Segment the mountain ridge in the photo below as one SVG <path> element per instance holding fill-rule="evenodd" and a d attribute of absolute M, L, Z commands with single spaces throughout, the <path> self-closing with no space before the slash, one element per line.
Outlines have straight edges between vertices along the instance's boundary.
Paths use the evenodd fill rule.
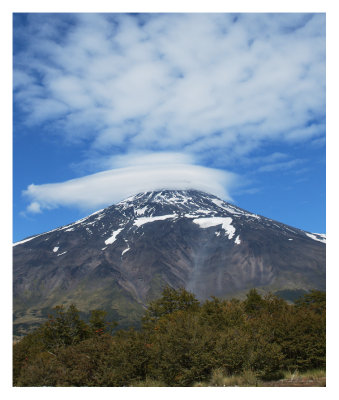
<path fill-rule="evenodd" d="M 140 196 L 151 195 L 154 193 L 160 194 L 163 192 L 175 192 L 184 193 L 195 192 L 204 194 L 205 192 L 200 191 L 195 189 L 181 190 L 177 190 L 161 189 L 163 190 L 141 192 L 130 196 L 123 200 L 117 203 L 107 207 L 98 210 L 76 221 L 61 226 L 48 231 L 26 237 L 18 241 L 13 243 L 13 247 L 17 245 L 22 244 L 39 236 L 47 234 L 56 231 L 65 229 L 83 222 L 93 216 L 113 207 L 130 202 L 135 199 L 138 199 Z M 212 194 L 207 194 L 211 197 L 214 197 L 217 201 L 215 204 L 220 206 L 220 202 L 228 205 L 229 209 L 237 209 L 243 211 L 243 214 L 257 218 L 260 217 L 271 221 L 275 221 L 274 220 L 255 213 L 251 213 L 239 207 L 225 201 Z M 298 229 L 301 231 L 306 232 L 317 237 L 313 240 L 319 240 L 324 242 L 327 242 L 320 239 L 326 239 L 326 234 L 322 233 L 317 233 L 305 231 L 299 228 L 295 228 L 291 226 L 294 229 Z M 280 222 L 282 225 L 290 226 L 290 225 Z"/>
<path fill-rule="evenodd" d="M 48 232 L 28 238 L 14 244 L 13 250 L 14 270 L 14 312 L 16 322 L 19 326 L 41 310 L 48 310 L 56 304 L 74 302 L 85 312 L 94 308 L 108 308 L 123 325 L 141 313 L 147 303 L 158 295 L 165 284 L 174 287 L 185 287 L 195 293 L 198 298 L 205 299 L 211 296 L 225 297 L 235 295 L 253 287 L 271 290 L 300 289 L 325 289 L 325 235 L 307 232 L 247 211 L 224 201 L 213 195 L 195 190 L 160 190 L 136 194 L 116 204 L 97 211 L 86 217 Z"/>

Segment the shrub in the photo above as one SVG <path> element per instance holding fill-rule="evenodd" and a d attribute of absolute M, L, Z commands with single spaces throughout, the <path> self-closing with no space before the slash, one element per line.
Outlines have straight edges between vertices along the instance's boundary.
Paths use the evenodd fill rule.
<path fill-rule="evenodd" d="M 161 298 L 150 303 L 144 316 L 142 319 L 144 330 L 149 324 L 153 324 L 156 322 L 162 317 L 171 314 L 176 311 L 189 311 L 196 312 L 199 308 L 199 302 L 193 294 L 187 291 L 183 288 L 176 290 L 168 286 L 166 286 L 163 290 Z"/>
<path fill-rule="evenodd" d="M 325 367 L 325 350 L 326 326 L 324 296 L 314 293 L 294 306 L 270 294 L 262 297 L 255 291 L 250 291 L 245 301 L 212 299 L 201 305 L 192 294 L 182 289 L 177 291 L 167 287 L 159 300 L 152 302 L 144 317 L 142 330 L 121 330 L 111 334 L 114 323 L 107 323 L 104 311 L 94 309 L 88 324 L 80 319 L 78 310 L 73 305 L 66 309 L 58 307 L 46 323 L 13 346 L 13 381 L 16 386 L 202 386 L 255 386 L 260 381 L 283 378 L 282 370 L 296 370 L 300 373 L 308 369 Z"/>
<path fill-rule="evenodd" d="M 149 350 L 151 356 L 148 374 L 154 379 L 158 379 L 172 386 L 190 386 L 194 381 L 206 379 L 209 375 L 214 363 L 213 354 L 213 349 L 215 341 L 214 333 L 205 326 L 200 324 L 198 315 L 185 311 L 176 311 L 170 315 L 162 317 L 154 328 L 154 332 Z"/>

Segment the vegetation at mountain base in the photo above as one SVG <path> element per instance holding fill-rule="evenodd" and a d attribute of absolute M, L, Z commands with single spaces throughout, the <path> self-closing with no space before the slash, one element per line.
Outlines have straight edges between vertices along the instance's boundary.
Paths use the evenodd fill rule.
<path fill-rule="evenodd" d="M 245 300 L 212 298 L 200 304 L 193 294 L 182 288 L 177 290 L 166 286 L 160 299 L 151 301 L 142 319 L 140 329 L 116 330 L 114 322 L 110 321 L 105 311 L 93 310 L 88 321 L 84 321 L 75 305 L 67 307 L 58 306 L 44 323 L 13 346 L 13 386 L 237 386 L 275 386 L 270 381 L 283 379 L 292 386 L 299 380 L 306 379 L 303 373 L 308 370 L 321 371 L 325 370 L 326 308 L 326 297 L 324 292 L 314 290 L 306 294 L 293 304 L 289 304 L 283 299 L 272 294 L 261 296 L 255 288 L 248 292 Z M 309 378 L 307 382 L 315 382 L 313 378 Z M 311 377 L 319 376 L 315 371 Z"/>
<path fill-rule="evenodd" d="M 299 289 L 283 289 L 285 290 L 280 290 L 273 292 L 275 295 L 287 301 L 291 302 L 295 302 L 295 301 L 303 296 L 309 292 L 307 290 Z"/>

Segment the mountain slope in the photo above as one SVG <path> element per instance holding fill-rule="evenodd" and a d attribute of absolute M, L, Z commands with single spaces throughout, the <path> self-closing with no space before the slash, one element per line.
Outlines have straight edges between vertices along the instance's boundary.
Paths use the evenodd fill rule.
<path fill-rule="evenodd" d="M 267 290 L 300 289 L 325 289 L 325 239 L 323 235 L 309 233 L 243 210 L 212 195 L 194 190 L 180 191 L 164 190 L 162 191 L 141 193 L 71 224 L 37 236 L 29 238 L 15 244 L 13 249 L 14 271 L 14 301 L 15 323 L 18 328 L 24 328 L 45 315 L 56 304 L 75 302 L 84 313 L 95 308 L 105 308 L 124 326 L 138 319 L 148 301 L 159 295 L 162 285 L 168 284 L 174 287 L 184 286 L 195 293 L 201 300 L 213 295 L 222 297 L 233 296 L 254 287 L 260 287 Z"/>

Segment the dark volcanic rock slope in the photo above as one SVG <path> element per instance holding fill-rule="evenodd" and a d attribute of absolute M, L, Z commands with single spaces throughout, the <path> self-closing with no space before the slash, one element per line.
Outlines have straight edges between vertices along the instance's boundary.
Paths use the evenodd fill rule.
<path fill-rule="evenodd" d="M 227 203 L 212 195 L 193 190 L 183 191 L 165 190 L 138 194 L 76 222 L 49 232 L 26 239 L 14 245 L 14 310 L 16 326 L 24 326 L 43 317 L 54 305 L 74 303 L 84 312 L 96 308 L 104 308 L 110 311 L 112 317 L 120 320 L 123 326 L 138 318 L 144 305 L 158 294 L 165 283 L 175 287 L 184 286 L 194 292 L 201 300 L 212 296 L 230 296 L 254 287 L 272 290 L 325 288 L 325 235 L 312 234 L 246 211 Z"/>

